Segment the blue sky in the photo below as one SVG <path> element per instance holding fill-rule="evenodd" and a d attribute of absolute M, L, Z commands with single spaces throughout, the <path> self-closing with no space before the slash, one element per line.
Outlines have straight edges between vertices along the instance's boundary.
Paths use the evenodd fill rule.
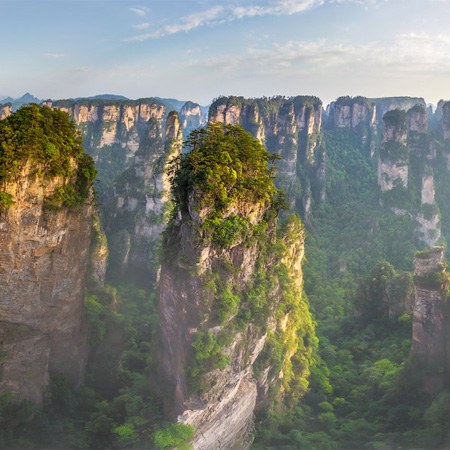
<path fill-rule="evenodd" d="M 316 95 L 328 102 L 341 95 L 389 96 L 394 95 L 422 95 L 431 103 L 450 96 L 450 0 L 136 0 L 0 0 L 0 16 L 2 24 L 0 86 L 0 95 L 18 96 L 28 91 L 41 98 L 63 98 L 110 93 L 120 94 L 133 98 L 149 96 L 173 97 L 207 104 L 218 95 L 270 96 L 275 95 Z"/>

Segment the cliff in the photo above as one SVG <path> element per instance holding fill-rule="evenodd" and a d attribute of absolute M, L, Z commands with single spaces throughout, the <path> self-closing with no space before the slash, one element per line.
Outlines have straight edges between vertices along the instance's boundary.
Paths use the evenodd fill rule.
<path fill-rule="evenodd" d="M 2 120 L 12 114 L 12 105 L 9 103 L 5 104 L 1 104 L 0 107 L 0 120 Z"/>
<path fill-rule="evenodd" d="M 322 102 L 316 97 L 297 96 L 288 98 L 282 97 L 251 99 L 245 99 L 241 97 L 222 97 L 213 102 L 209 111 L 209 123 L 218 122 L 229 124 L 240 125 L 257 139 L 272 153 L 277 152 L 281 157 L 279 164 L 278 184 L 287 192 L 289 201 L 292 207 L 298 207 L 303 213 L 306 221 L 310 218 L 312 200 L 321 201 L 325 200 L 325 152 L 321 142 Z"/>
<path fill-rule="evenodd" d="M 369 148 L 370 154 L 373 156 L 376 146 L 377 135 L 376 106 L 370 102 L 367 98 L 361 97 L 341 97 L 329 105 L 328 114 L 328 128 L 350 128 L 358 135 L 362 145 Z"/>
<path fill-rule="evenodd" d="M 157 386 L 163 397 L 166 414 L 171 418 L 195 427 L 194 449 L 247 449 L 253 440 L 255 409 L 265 410 L 274 392 L 295 392 L 294 396 L 302 394 L 306 389 L 313 348 L 315 344 L 314 326 L 302 293 L 302 269 L 304 231 L 298 219 L 290 218 L 282 230 L 277 230 L 277 192 L 270 178 L 269 155 L 257 142 L 239 128 L 214 124 L 196 134 L 191 141 L 191 152 L 182 157 L 172 181 L 173 193 L 177 208 L 166 232 L 163 246 L 164 254 L 161 271 L 159 301 L 160 323 L 158 351 L 156 357 L 159 373 Z"/>
<path fill-rule="evenodd" d="M 413 312 L 412 354 L 422 365 L 426 373 L 423 379 L 426 392 L 437 393 L 444 385 L 448 385 L 448 375 L 450 367 L 450 356 L 447 346 L 450 331 L 449 327 L 450 313 L 446 299 L 448 284 L 448 275 L 445 271 L 445 267 L 442 261 L 443 257 L 443 247 L 435 247 L 417 254 L 414 261 L 415 271 L 414 283 L 415 293 Z"/>
<path fill-rule="evenodd" d="M 398 109 L 386 112 L 383 118 L 383 134 L 378 163 L 378 183 L 382 192 L 390 191 L 396 188 L 408 188 L 409 149 L 406 147 L 407 139 L 406 113 Z"/>
<path fill-rule="evenodd" d="M 1 175 L 0 208 L 0 315 L 1 369 L 0 390 L 11 392 L 15 401 L 30 400 L 41 404 L 50 375 L 61 374 L 72 384 L 77 385 L 82 381 L 87 355 L 87 347 L 83 300 L 86 267 L 88 263 L 93 210 L 91 185 L 95 172 L 90 158 L 83 154 L 80 139 L 65 114 L 33 105 L 22 109 L 0 123 L 0 171 Z"/>
<path fill-rule="evenodd" d="M 135 100 L 101 99 L 63 100 L 52 103 L 47 102 L 51 107 L 68 113 L 82 134 L 85 148 L 95 161 L 99 173 L 97 189 L 104 226 L 110 249 L 109 268 L 109 275 L 123 279 L 127 278 L 146 284 L 151 283 L 156 274 L 156 247 L 159 236 L 164 227 L 164 211 L 170 207 L 165 205 L 167 199 L 168 181 L 164 172 L 169 159 L 181 152 L 182 140 L 182 128 L 177 113 L 169 111 L 174 108 L 165 100 L 152 98 Z M 187 101 L 182 108 L 186 126 L 193 126 L 202 120 L 202 112 L 200 106 Z M 104 257 L 98 264 L 105 264 Z"/>
<path fill-rule="evenodd" d="M 149 98 L 133 100 L 89 99 L 48 101 L 44 103 L 51 107 L 68 113 L 82 134 L 84 148 L 93 158 L 99 171 L 99 181 L 96 187 L 102 205 L 108 200 L 108 194 L 115 180 L 127 169 L 133 164 L 135 153 L 145 144 L 151 129 L 156 122 L 162 131 L 165 127 L 165 121 L 171 108 L 161 100 Z"/>
<path fill-rule="evenodd" d="M 183 135 L 186 139 L 190 132 L 194 130 L 204 126 L 207 121 L 207 115 L 204 114 L 204 109 L 199 104 L 188 101 L 184 104 L 179 112 L 180 120 L 183 131 Z"/>
<path fill-rule="evenodd" d="M 180 155 L 182 144 L 182 129 L 177 112 L 171 112 L 165 122 L 165 129 L 161 129 L 161 123 L 155 119 L 150 120 L 147 130 L 147 134 L 134 156 L 129 168 L 122 174 L 114 184 L 114 188 L 110 203 L 106 208 L 106 230 L 110 243 L 111 252 L 110 267 L 111 275 L 151 284 L 155 276 L 157 268 L 157 245 L 160 235 L 166 224 L 167 215 L 170 208 L 168 203 L 170 186 L 167 173 L 168 165 L 170 161 Z"/>
<path fill-rule="evenodd" d="M 410 109 L 417 105 L 419 105 L 426 109 L 426 104 L 424 99 L 420 97 L 385 97 L 381 98 L 370 98 L 369 101 L 376 106 L 376 111 L 377 121 L 380 125 L 384 116 L 388 111 L 399 109 L 405 112 Z"/>

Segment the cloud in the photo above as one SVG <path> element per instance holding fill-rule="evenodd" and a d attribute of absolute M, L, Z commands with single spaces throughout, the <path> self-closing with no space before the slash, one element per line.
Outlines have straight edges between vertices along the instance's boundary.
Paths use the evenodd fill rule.
<path fill-rule="evenodd" d="M 249 47 L 240 54 L 224 54 L 196 62 L 210 69 L 231 70 L 253 73 L 262 69 L 273 74 L 289 72 L 302 73 L 314 71 L 322 73 L 326 71 L 336 73 L 354 73 L 359 71 L 369 73 L 378 73 L 382 70 L 389 74 L 431 74 L 437 72 L 450 74 L 450 35 L 432 35 L 411 33 L 397 35 L 391 42 L 385 42 L 375 41 L 362 44 L 350 42 L 338 42 L 324 39 L 297 41 L 289 41 L 282 43 L 275 43 L 265 47 Z"/>
<path fill-rule="evenodd" d="M 48 59 L 58 59 L 65 58 L 66 56 L 65 54 L 59 53 L 47 52 L 46 54 L 45 52 L 43 56 Z"/>
<path fill-rule="evenodd" d="M 391 0 L 271 0 L 267 5 L 237 6 L 230 7 L 218 6 L 183 17 L 179 21 L 148 33 L 142 34 L 125 39 L 125 41 L 142 41 L 160 38 L 181 32 L 188 32 L 203 26 L 210 26 L 242 19 L 265 16 L 274 16 L 299 14 L 326 4 L 352 3 L 367 6 L 385 2 Z M 135 8 L 131 8 L 134 12 L 141 11 L 145 14 L 143 10 Z"/>
<path fill-rule="evenodd" d="M 180 22 L 164 26 L 164 27 L 152 32 L 143 34 L 126 39 L 126 41 L 144 41 L 150 39 L 156 39 L 181 32 L 187 32 L 202 26 L 212 24 L 216 24 L 224 20 L 224 16 L 223 14 L 225 10 L 222 6 L 217 6 L 207 10 L 186 16 L 181 19 Z"/>
<path fill-rule="evenodd" d="M 145 23 L 141 23 L 133 25 L 132 26 L 134 29 L 139 30 L 145 30 L 149 28 L 150 24 L 146 22 Z"/>
<path fill-rule="evenodd" d="M 134 8 L 129 8 L 129 10 L 135 14 L 140 17 L 145 17 L 147 13 L 146 9 L 144 8 L 136 8 L 132 7 Z"/>

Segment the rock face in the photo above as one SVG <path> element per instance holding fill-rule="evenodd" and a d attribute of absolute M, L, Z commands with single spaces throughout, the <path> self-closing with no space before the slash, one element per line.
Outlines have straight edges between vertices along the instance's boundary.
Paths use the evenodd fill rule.
<path fill-rule="evenodd" d="M 362 97 L 339 97 L 336 101 L 331 103 L 328 113 L 328 128 L 350 128 L 359 135 L 363 146 L 368 146 L 372 157 L 376 147 L 377 126 L 376 115 L 376 106 L 369 99 Z"/>
<path fill-rule="evenodd" d="M 406 114 L 399 109 L 387 112 L 383 118 L 383 136 L 378 165 L 378 183 L 382 192 L 390 191 L 397 187 L 407 188 L 408 184 L 409 151 L 406 146 L 407 140 L 407 135 Z"/>
<path fill-rule="evenodd" d="M 302 211 L 307 222 L 311 213 L 311 200 L 323 201 L 325 197 L 325 153 L 321 142 L 322 104 L 317 97 L 298 97 L 289 98 L 281 97 L 253 99 L 245 99 L 241 97 L 225 97 L 217 99 L 211 106 L 209 112 L 209 123 L 216 122 L 240 125 L 254 136 L 271 152 L 277 152 L 281 157 L 278 174 L 279 184 L 287 193 L 291 206 L 298 206 Z M 312 179 L 304 174 L 309 171 L 313 174 Z"/>
<path fill-rule="evenodd" d="M 247 449 L 253 440 L 254 416 L 256 408 L 265 409 L 269 400 L 268 388 L 288 390 L 296 377 L 307 377 L 314 336 L 313 323 L 303 324 L 311 317 L 301 295 L 304 232 L 298 219 L 289 221 L 283 233 L 277 235 L 276 222 L 266 219 L 272 206 L 255 194 L 253 199 L 240 196 L 226 206 L 218 217 L 209 201 L 209 190 L 203 192 L 199 185 L 193 185 L 178 203 L 178 213 L 170 224 L 163 247 L 165 256 L 161 269 L 159 302 L 160 322 L 160 342 L 156 358 L 159 369 L 157 388 L 162 395 L 166 414 L 171 418 L 195 426 L 196 432 L 193 444 L 195 449 Z M 278 277 L 277 269 L 286 270 L 287 280 L 296 303 L 288 307 L 282 305 L 288 296 Z M 276 341 L 282 350 L 283 362 L 277 367 L 270 358 Z M 278 243 L 281 253 L 265 253 L 263 241 L 271 248 Z M 300 337 L 299 326 L 308 337 L 304 340 Z M 232 231 L 239 222 L 240 232 Z M 263 235 L 258 236 L 258 229 L 264 229 Z M 270 279 L 270 288 L 264 284 Z M 223 173 L 218 167 L 215 173 Z"/>
<path fill-rule="evenodd" d="M 12 109 L 12 105 L 9 103 L 1 105 L 0 106 L 0 120 L 2 120 L 11 115 L 13 111 Z"/>
<path fill-rule="evenodd" d="M 109 238 L 111 250 L 111 266 L 112 274 L 133 279 L 147 280 L 148 284 L 153 280 L 156 272 L 156 246 L 160 235 L 166 224 L 170 186 L 167 173 L 167 169 L 169 161 L 181 154 L 182 140 L 182 129 L 177 112 L 171 112 L 165 122 L 165 129 L 161 129 L 161 123 L 156 119 L 150 120 L 147 131 L 147 135 L 140 145 L 139 149 L 135 154 L 129 168 L 120 176 L 114 186 L 114 192 L 107 210 L 107 226 L 106 231 Z"/>
<path fill-rule="evenodd" d="M 122 100 L 113 100 L 84 99 L 80 100 L 63 100 L 45 103 L 55 109 L 59 109 L 68 113 L 82 133 L 84 148 L 93 158 L 99 170 L 99 178 L 101 183 L 97 188 L 100 192 L 100 196 L 110 188 L 112 182 L 126 169 L 133 163 L 134 156 L 149 135 L 149 128 L 154 126 L 155 121 L 162 130 L 165 125 L 165 121 L 169 111 L 167 105 L 156 99 Z"/>
<path fill-rule="evenodd" d="M 0 383 L 0 389 L 12 392 L 17 400 L 30 400 L 41 404 L 44 391 L 49 381 L 49 374 L 62 374 L 67 380 L 76 385 L 82 381 L 87 354 L 87 348 L 83 301 L 86 265 L 88 261 L 93 208 L 89 201 L 78 210 L 61 209 L 49 211 L 43 207 L 43 199 L 64 182 L 58 178 L 50 180 L 34 175 L 30 175 L 32 168 L 27 165 L 16 182 L 7 183 L 5 191 L 13 195 L 16 202 L 12 207 L 0 209 L 0 335 L 1 349 L 4 355 L 1 364 L 2 377 Z"/>
<path fill-rule="evenodd" d="M 450 139 L 450 102 L 445 102 L 442 106 L 442 128 L 443 136 L 445 140 Z"/>
<path fill-rule="evenodd" d="M 184 104 L 181 109 L 179 113 L 180 120 L 183 131 L 183 136 L 186 138 L 192 130 L 194 130 L 204 126 L 207 121 L 207 117 L 205 116 L 203 108 L 199 104 L 195 103 L 189 101 Z"/>
<path fill-rule="evenodd" d="M 445 272 L 445 268 L 442 262 L 443 252 L 442 247 L 435 247 L 428 251 L 417 254 L 414 262 L 415 268 L 415 301 L 413 311 L 412 353 L 423 365 L 428 374 L 424 377 L 425 389 L 431 393 L 438 392 L 447 381 L 450 355 L 447 346 L 449 335 L 449 309 L 445 297 L 448 286 L 448 276 Z"/>
<path fill-rule="evenodd" d="M 417 105 L 419 105 L 426 109 L 426 103 L 424 99 L 420 97 L 386 97 L 382 98 L 372 98 L 368 100 L 376 106 L 377 123 L 381 123 L 384 116 L 387 112 L 393 110 L 398 109 L 403 111 L 407 111 Z"/>

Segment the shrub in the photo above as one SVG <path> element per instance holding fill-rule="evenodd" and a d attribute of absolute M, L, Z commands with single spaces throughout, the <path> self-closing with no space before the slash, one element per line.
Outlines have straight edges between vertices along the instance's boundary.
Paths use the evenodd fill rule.
<path fill-rule="evenodd" d="M 177 424 L 173 423 L 155 432 L 154 436 L 154 440 L 155 446 L 159 449 L 170 449 L 187 450 L 192 448 L 189 442 L 193 439 L 194 435 L 194 429 L 192 426 L 181 424 Z"/>

